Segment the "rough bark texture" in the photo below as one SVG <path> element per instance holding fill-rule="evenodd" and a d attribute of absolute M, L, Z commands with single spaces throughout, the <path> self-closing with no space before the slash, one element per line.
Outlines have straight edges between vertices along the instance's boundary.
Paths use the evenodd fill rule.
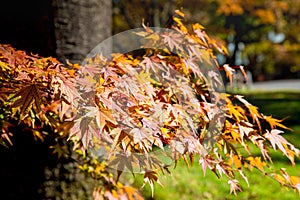
<path fill-rule="evenodd" d="M 110 0 L 53 0 L 54 14 L 54 20 L 56 43 L 56 53 L 58 58 L 63 62 L 67 59 L 72 62 L 80 63 L 91 50 L 99 43 L 111 35 L 112 3 Z"/>

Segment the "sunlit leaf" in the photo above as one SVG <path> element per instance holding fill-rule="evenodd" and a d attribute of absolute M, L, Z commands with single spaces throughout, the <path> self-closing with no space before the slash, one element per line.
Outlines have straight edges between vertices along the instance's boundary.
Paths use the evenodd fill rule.
<path fill-rule="evenodd" d="M 17 98 L 16 99 L 12 105 L 13 108 L 20 108 L 20 112 L 23 117 L 27 114 L 28 110 L 32 108 L 33 104 L 34 106 L 35 112 L 38 113 L 41 111 L 41 103 L 42 97 L 37 85 L 32 85 L 26 86 L 19 90 L 12 98 L 13 99 Z"/>

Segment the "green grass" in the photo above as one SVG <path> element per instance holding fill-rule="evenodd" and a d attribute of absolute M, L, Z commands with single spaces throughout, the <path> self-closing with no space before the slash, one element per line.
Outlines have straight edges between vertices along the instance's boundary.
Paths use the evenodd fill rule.
<path fill-rule="evenodd" d="M 287 200 L 300 199 L 298 193 L 291 190 L 288 191 L 284 188 L 280 187 L 279 183 L 278 183 L 267 176 L 262 175 L 260 172 L 254 169 L 252 172 L 246 170 L 246 174 L 249 180 L 250 187 L 247 187 L 246 183 L 240 178 L 240 182 L 242 185 L 243 191 L 236 196 L 229 194 L 229 186 L 226 178 L 218 179 L 213 173 L 208 170 L 206 175 L 204 178 L 202 168 L 196 163 L 194 166 L 187 168 L 183 162 L 180 161 L 176 169 L 172 171 L 172 175 L 160 176 L 163 188 L 156 183 L 154 197 L 152 198 L 149 186 L 145 186 L 141 191 L 147 199 L 157 199 L 162 200 L 175 199 L 173 200 L 181 199 L 185 200 L 192 199 L 211 199 L 215 200 L 236 199 L 251 199 L 264 200 L 274 199 Z M 289 116 L 284 123 L 295 131 L 291 132 L 287 131 L 285 137 L 292 143 L 299 148 L 300 146 L 300 93 L 290 92 L 253 92 L 249 94 L 244 94 L 249 101 L 260 108 L 260 111 L 268 115 L 272 115 L 280 119 Z M 300 164 L 299 160 L 295 161 L 299 163 L 299 164 L 294 167 L 289 163 L 288 159 L 284 158 L 279 152 L 271 152 L 271 156 L 273 159 L 275 169 L 286 168 L 289 173 L 293 175 L 300 176 Z M 137 177 L 132 180 L 134 186 L 139 187 L 142 185 L 142 177 Z"/>
<path fill-rule="evenodd" d="M 219 200 L 232 199 L 238 200 L 239 199 L 251 199 L 264 200 L 277 199 L 284 200 L 299 199 L 298 193 L 291 191 L 293 190 L 288 191 L 284 188 L 281 188 L 277 182 L 255 170 L 251 172 L 246 172 L 249 181 L 250 187 L 243 181 L 241 180 L 243 191 L 236 196 L 229 194 L 229 186 L 225 177 L 218 179 L 212 172 L 208 171 L 205 177 L 204 176 L 200 166 L 195 166 L 187 168 L 184 163 L 179 163 L 176 169 L 172 171 L 172 176 L 161 176 L 161 181 L 164 186 L 164 188 L 156 184 L 155 187 L 154 197 L 152 198 L 150 188 L 147 186 L 142 190 L 143 194 L 147 199 L 180 199 L 184 200 L 205 199 Z M 284 162 L 276 163 L 276 169 L 283 167 L 287 168 L 289 173 L 300 176 L 300 166 L 293 167 Z M 140 177 L 135 180 L 134 185 L 136 186 L 140 186 L 142 182 L 142 178 Z"/>

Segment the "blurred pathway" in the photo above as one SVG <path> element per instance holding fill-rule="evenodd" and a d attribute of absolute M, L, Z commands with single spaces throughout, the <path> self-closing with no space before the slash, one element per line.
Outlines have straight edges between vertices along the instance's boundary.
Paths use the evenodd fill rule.
<path fill-rule="evenodd" d="M 253 85 L 250 90 L 262 90 L 275 91 L 280 90 L 280 91 L 284 90 L 291 91 L 299 91 L 300 93 L 300 79 L 292 79 L 288 80 L 277 80 L 271 81 L 257 82 L 253 83 Z"/>

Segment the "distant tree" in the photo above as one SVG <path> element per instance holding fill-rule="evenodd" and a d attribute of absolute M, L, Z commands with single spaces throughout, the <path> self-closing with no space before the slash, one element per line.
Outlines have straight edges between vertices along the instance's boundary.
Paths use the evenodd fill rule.
<path fill-rule="evenodd" d="M 183 7 L 186 8 L 186 12 L 190 13 L 191 17 L 200 20 L 208 28 L 207 32 L 214 33 L 225 41 L 229 49 L 229 56 L 222 62 L 234 65 L 238 65 L 242 64 L 252 71 L 256 80 L 262 75 L 267 79 L 290 77 L 296 77 L 296 72 L 300 62 L 295 58 L 291 58 L 299 49 L 295 38 L 297 38 L 297 33 L 290 30 L 296 30 L 300 26 L 296 25 L 299 21 L 295 13 L 299 13 L 300 0 L 284 1 L 271 1 L 267 0 L 261 1 L 231 1 L 233 0 L 219 1 L 195 0 L 193 2 L 183 1 Z M 191 4 L 200 6 L 192 8 Z"/>

